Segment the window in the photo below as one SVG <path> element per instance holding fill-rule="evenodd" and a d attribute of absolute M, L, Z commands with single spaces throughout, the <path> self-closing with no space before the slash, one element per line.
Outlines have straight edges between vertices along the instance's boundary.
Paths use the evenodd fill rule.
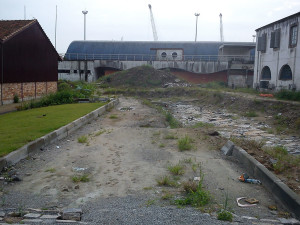
<path fill-rule="evenodd" d="M 292 73 L 291 69 L 289 65 L 284 65 L 281 69 L 280 71 L 279 80 L 292 80 Z"/>
<path fill-rule="evenodd" d="M 265 52 L 266 50 L 266 40 L 267 42 L 266 38 L 266 34 L 264 34 L 260 37 L 258 37 L 258 44 L 257 51 L 260 51 Z"/>
<path fill-rule="evenodd" d="M 174 59 L 177 58 L 177 54 L 178 56 L 177 52 L 173 52 L 172 55 L 173 60 Z"/>
<path fill-rule="evenodd" d="M 162 58 L 166 58 L 167 56 L 166 52 L 162 52 L 161 55 Z"/>
<path fill-rule="evenodd" d="M 297 44 L 298 25 L 293 25 L 292 27 L 291 25 L 290 32 L 290 47 L 295 47 Z"/>
<path fill-rule="evenodd" d="M 70 73 L 70 70 L 66 70 L 60 69 L 59 68 L 58 73 Z"/>
<path fill-rule="evenodd" d="M 263 67 L 261 74 L 261 79 L 264 80 L 271 80 L 271 72 L 269 67 L 268 66 L 264 66 L 266 67 Z"/>
<path fill-rule="evenodd" d="M 270 48 L 279 48 L 280 46 L 280 29 L 279 29 L 275 30 L 275 31 L 271 33 Z"/>

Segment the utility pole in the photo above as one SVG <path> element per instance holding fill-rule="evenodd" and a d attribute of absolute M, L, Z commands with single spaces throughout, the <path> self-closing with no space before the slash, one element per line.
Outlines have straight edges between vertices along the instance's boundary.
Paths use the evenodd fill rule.
<path fill-rule="evenodd" d="M 195 43 L 197 40 L 197 28 L 198 18 L 200 14 L 201 13 L 197 13 L 193 14 L 196 16 L 196 28 L 195 39 Z"/>
<path fill-rule="evenodd" d="M 253 39 L 253 42 L 255 42 L 256 35 L 252 35 Z"/>
<path fill-rule="evenodd" d="M 26 6 L 24 4 L 24 20 L 26 20 Z"/>
<path fill-rule="evenodd" d="M 57 25 L 57 4 L 56 6 L 56 12 L 55 25 L 55 50 L 56 48 L 56 39 Z"/>
<path fill-rule="evenodd" d="M 220 18 L 220 41 L 223 42 L 224 42 L 223 27 L 222 19 L 222 15 L 221 12 L 219 16 Z"/>
<path fill-rule="evenodd" d="M 86 41 L 86 15 L 88 12 L 89 11 L 85 10 L 81 12 L 84 14 L 84 41 Z M 87 61 L 86 56 L 84 62 L 84 68 L 85 80 L 87 83 L 88 79 L 87 66 Z M 80 68 L 79 69 L 80 71 Z"/>

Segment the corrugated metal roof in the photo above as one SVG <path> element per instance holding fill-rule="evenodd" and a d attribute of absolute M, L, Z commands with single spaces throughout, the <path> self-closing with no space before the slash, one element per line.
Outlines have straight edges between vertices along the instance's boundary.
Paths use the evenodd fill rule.
<path fill-rule="evenodd" d="M 135 54 L 156 55 L 156 49 L 183 49 L 184 55 L 218 55 L 219 47 L 225 42 L 173 42 L 151 41 L 73 41 L 69 46 L 66 54 L 129 54 Z M 244 42 L 226 42 L 227 44 L 240 46 L 243 43 L 252 45 L 254 43 Z"/>
<path fill-rule="evenodd" d="M 0 39 L 2 42 L 8 39 L 16 34 L 26 28 L 38 20 L 0 20 Z"/>

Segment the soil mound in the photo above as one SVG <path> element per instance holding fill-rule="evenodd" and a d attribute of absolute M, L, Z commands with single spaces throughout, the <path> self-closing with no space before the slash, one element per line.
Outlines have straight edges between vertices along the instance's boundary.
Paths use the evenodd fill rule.
<path fill-rule="evenodd" d="M 187 84 L 174 75 L 168 71 L 164 70 L 157 70 L 150 66 L 147 65 L 143 66 L 137 67 L 122 71 L 106 76 L 102 78 L 103 83 L 101 84 L 106 84 L 107 86 L 116 87 L 162 87 L 187 86 Z"/>

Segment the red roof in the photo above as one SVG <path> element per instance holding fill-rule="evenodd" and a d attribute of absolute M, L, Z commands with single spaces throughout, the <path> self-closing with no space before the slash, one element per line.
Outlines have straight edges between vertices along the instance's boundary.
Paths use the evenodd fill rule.
<path fill-rule="evenodd" d="M 21 31 L 37 21 L 38 20 L 0 20 L 0 41 L 2 41 L 2 42 L 8 39 Z"/>

